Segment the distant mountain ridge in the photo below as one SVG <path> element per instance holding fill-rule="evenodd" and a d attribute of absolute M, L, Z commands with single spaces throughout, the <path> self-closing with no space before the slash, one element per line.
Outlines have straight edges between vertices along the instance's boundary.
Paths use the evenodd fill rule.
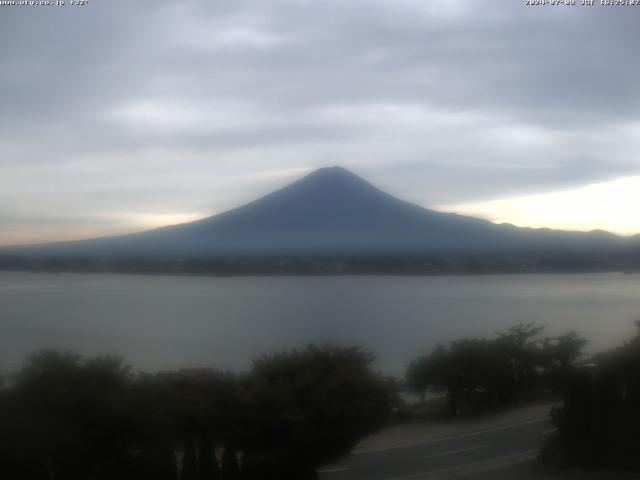
<path fill-rule="evenodd" d="M 615 253 L 637 248 L 640 243 L 637 238 L 620 237 L 606 232 L 569 232 L 544 229 L 520 228 L 505 224 L 498 225 L 482 219 L 430 210 L 394 197 L 378 189 L 363 179 L 340 167 L 328 167 L 319 169 L 283 188 L 247 204 L 224 213 L 189 223 L 169 226 L 134 234 L 85 240 L 3 248 L 0 253 L 40 257 L 181 258 L 320 255 L 420 255 L 485 254 L 582 253 Z"/>

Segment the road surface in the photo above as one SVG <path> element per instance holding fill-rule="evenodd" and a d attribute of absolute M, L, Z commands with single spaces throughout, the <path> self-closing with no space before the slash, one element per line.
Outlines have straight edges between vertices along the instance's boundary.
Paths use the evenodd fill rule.
<path fill-rule="evenodd" d="M 515 479 L 522 480 L 546 478 L 536 461 L 539 449 L 545 438 L 553 432 L 554 428 L 547 414 L 542 414 L 546 409 L 540 409 L 537 415 L 511 422 L 484 426 L 475 430 L 448 434 L 440 438 L 415 439 L 403 444 L 398 442 L 384 446 L 360 449 L 340 463 L 319 469 L 320 480 L 437 480 L 451 478 L 486 479 Z"/>

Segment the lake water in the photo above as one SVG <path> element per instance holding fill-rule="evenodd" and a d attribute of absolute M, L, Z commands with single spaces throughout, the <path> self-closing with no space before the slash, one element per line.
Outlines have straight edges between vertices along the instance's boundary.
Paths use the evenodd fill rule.
<path fill-rule="evenodd" d="M 213 366 L 237 370 L 249 367 L 251 358 L 263 353 L 303 346 L 309 342 L 361 345 L 378 355 L 377 366 L 386 373 L 401 374 L 409 360 L 429 350 L 435 343 L 467 336 L 488 336 L 519 322 L 536 322 L 548 326 L 550 334 L 575 329 L 590 340 L 590 349 L 596 350 L 617 345 L 636 331 L 632 321 L 640 317 L 640 275 L 608 274 L 572 275 L 522 275 L 411 277 L 392 276 L 356 277 L 237 277 L 233 278 L 80 274 L 40 274 L 0 272 L 0 370 L 11 371 L 18 367 L 26 354 L 42 348 L 71 349 L 84 354 L 119 354 L 136 368 L 152 370 L 188 366 Z"/>

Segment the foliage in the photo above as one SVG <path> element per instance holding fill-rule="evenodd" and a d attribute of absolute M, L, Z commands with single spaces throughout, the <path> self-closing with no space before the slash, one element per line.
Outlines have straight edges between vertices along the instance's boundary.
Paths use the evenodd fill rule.
<path fill-rule="evenodd" d="M 118 358 L 104 357 L 86 359 L 69 352 L 43 351 L 29 357 L 9 388 L 0 389 L 0 467 L 7 478 L 42 480 L 52 478 L 77 479 L 196 480 L 268 478 L 313 478 L 319 464 L 347 453 L 358 440 L 382 425 L 390 412 L 391 394 L 385 380 L 370 370 L 371 356 L 357 349 L 312 346 L 302 351 L 278 354 L 257 360 L 252 371 L 245 375 L 236 375 L 209 369 L 191 369 L 151 374 L 133 374 Z"/>
<path fill-rule="evenodd" d="M 640 322 L 639 335 L 621 347 L 595 357 L 593 364 L 573 371 L 566 388 L 564 407 L 556 417 L 561 440 L 572 460 L 580 464 L 617 467 L 640 468 Z"/>
<path fill-rule="evenodd" d="M 409 365 L 406 375 L 406 384 L 410 390 L 424 398 L 427 392 L 445 393 L 449 400 L 450 414 L 457 415 L 463 407 L 475 409 L 503 404 L 511 400 L 520 392 L 537 389 L 556 390 L 561 387 L 570 367 L 580 356 L 586 341 L 573 332 L 557 337 L 542 337 L 543 327 L 530 324 L 519 324 L 491 339 L 467 338 L 436 346 L 431 353 L 415 360 Z"/>
<path fill-rule="evenodd" d="M 277 456 L 287 459 L 279 464 L 287 465 L 287 471 L 276 470 L 272 474 L 274 479 L 305 478 L 313 475 L 309 470 L 347 454 L 359 440 L 380 428 L 387 420 L 392 406 L 392 390 L 385 380 L 371 371 L 369 366 L 374 357 L 356 348 L 317 347 L 311 346 L 304 350 L 267 356 L 256 360 L 249 380 L 251 391 L 252 439 L 258 447 L 257 452 L 267 464 Z M 260 468 L 264 479 L 266 468 Z"/>
<path fill-rule="evenodd" d="M 52 351 L 43 351 L 28 358 L 16 379 L 15 385 L 6 395 L 1 409 L 3 432 L 8 450 L 2 451 L 4 470 L 12 473 L 14 478 L 40 478 L 46 474 L 72 480 L 86 478 L 88 474 L 95 478 L 107 478 L 117 472 L 113 470 L 126 458 L 126 433 L 129 427 L 127 416 L 124 411 L 124 400 L 130 379 L 128 370 L 118 359 L 106 357 L 83 361 L 77 355 Z"/>

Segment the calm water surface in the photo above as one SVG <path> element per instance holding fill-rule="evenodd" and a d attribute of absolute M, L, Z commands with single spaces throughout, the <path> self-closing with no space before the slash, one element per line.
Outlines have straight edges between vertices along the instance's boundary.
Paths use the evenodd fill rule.
<path fill-rule="evenodd" d="M 1 272 L 0 277 L 0 370 L 11 371 L 18 367 L 26 354 L 41 348 L 71 349 L 86 354 L 119 354 L 135 367 L 143 369 L 174 368 L 184 366 L 212 366 L 235 369 L 246 368 L 253 357 L 280 349 L 300 347 L 309 342 L 332 342 L 344 345 L 359 344 L 376 353 L 380 369 L 388 373 L 400 374 L 410 359 L 425 352 L 437 342 L 468 336 L 488 336 L 519 322 L 536 322 L 547 325 L 552 334 L 574 329 L 588 337 L 592 351 L 616 345 L 634 332 L 633 320 L 640 317 L 640 275 L 608 274 L 576 275 L 516 275 L 428 277 L 276 277 L 219 278 L 199 277 L 13 273 Z"/>

